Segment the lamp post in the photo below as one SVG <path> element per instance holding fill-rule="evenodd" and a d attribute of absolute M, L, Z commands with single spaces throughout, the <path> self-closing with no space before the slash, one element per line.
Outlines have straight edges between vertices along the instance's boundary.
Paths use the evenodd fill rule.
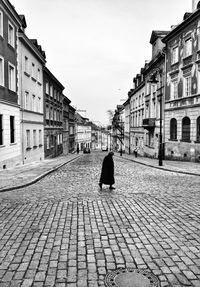
<path fill-rule="evenodd" d="M 160 99 L 160 122 L 159 120 L 160 124 L 160 128 L 159 139 L 159 155 L 158 153 L 159 161 L 159 166 L 162 166 L 163 165 L 162 156 L 163 152 L 162 147 L 162 94 L 161 92 Z"/>

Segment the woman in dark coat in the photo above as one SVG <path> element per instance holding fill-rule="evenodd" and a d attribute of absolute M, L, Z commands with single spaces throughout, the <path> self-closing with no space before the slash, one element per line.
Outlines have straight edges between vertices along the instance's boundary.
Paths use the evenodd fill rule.
<path fill-rule="evenodd" d="M 113 157 L 114 153 L 112 152 L 108 152 L 110 153 L 106 156 L 105 157 L 103 161 L 101 173 L 99 184 L 100 189 L 102 189 L 102 184 L 110 185 L 109 189 L 116 189 L 112 186 L 115 182 L 114 177 L 114 166 Z"/>

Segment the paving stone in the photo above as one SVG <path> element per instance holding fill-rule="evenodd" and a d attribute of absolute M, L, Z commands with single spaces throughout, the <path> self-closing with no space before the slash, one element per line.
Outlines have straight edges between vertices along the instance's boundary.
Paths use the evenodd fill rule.
<path fill-rule="evenodd" d="M 28 284 L 32 281 L 32 287 L 64 287 L 64 284 L 70 287 L 84 286 L 105 287 L 104 280 L 108 271 L 120 268 L 132 268 L 149 269 L 158 277 L 161 283 L 161 287 L 166 286 L 180 287 L 185 286 L 196 287 L 200 281 L 199 268 L 200 264 L 199 219 L 200 202 L 199 195 L 199 178 L 158 170 L 143 166 L 127 161 L 122 158 L 114 158 L 116 165 L 115 173 L 116 189 L 112 193 L 105 189 L 99 192 L 98 183 L 103 154 L 94 153 L 63 167 L 35 184 L 26 188 L 0 194 L 0 219 L 4 225 L 4 229 L 1 233 L 0 270 L 0 279 L 8 280 L 8 273 L 16 284 L 21 284 L 23 279 Z M 3 281 L 8 286 L 10 282 Z"/>

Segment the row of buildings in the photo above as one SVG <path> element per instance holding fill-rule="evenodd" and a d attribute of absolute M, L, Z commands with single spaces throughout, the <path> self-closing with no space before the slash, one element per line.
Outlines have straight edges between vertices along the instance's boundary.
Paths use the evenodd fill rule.
<path fill-rule="evenodd" d="M 150 39 L 150 43 L 152 47 L 152 57 L 150 61 L 145 61 L 144 65 L 139 72 L 133 79 L 133 87 L 128 93 L 128 97 L 124 104 L 117 106 L 113 119 L 114 148 L 118 149 L 123 148 L 126 153 L 133 153 L 137 148 L 137 152 L 143 156 L 159 158 L 161 162 L 163 158 L 170 159 L 194 161 L 200 162 L 200 1 L 192 0 L 192 13 L 184 13 L 183 20 L 178 25 L 172 26 L 170 31 L 152 31 Z"/>
<path fill-rule="evenodd" d="M 37 40 L 28 38 L 25 32 L 27 25 L 25 16 L 17 13 L 14 7 L 9 0 L 0 0 L 0 168 L 6 168 L 35 161 L 41 161 L 45 158 L 53 157 L 75 151 L 77 147 L 81 150 L 85 147 L 99 148 L 99 143 L 105 142 L 104 130 L 80 115 L 71 104 L 71 100 L 64 94 L 64 86 L 47 67 L 47 61 L 45 52 Z"/>

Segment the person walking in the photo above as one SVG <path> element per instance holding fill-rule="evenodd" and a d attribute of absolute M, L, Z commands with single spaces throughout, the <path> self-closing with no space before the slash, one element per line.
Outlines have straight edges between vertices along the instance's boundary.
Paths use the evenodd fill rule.
<path fill-rule="evenodd" d="M 78 155 L 79 153 L 79 145 L 77 145 L 77 151 L 76 149 Z"/>
<path fill-rule="evenodd" d="M 101 174 L 99 182 L 99 186 L 101 190 L 104 183 L 105 185 L 109 185 L 109 189 L 111 190 L 116 189 L 112 186 L 115 182 L 114 175 L 114 165 L 113 156 L 114 154 L 111 150 L 111 153 L 110 151 L 106 157 L 105 155 L 105 157 L 102 164 Z"/>

